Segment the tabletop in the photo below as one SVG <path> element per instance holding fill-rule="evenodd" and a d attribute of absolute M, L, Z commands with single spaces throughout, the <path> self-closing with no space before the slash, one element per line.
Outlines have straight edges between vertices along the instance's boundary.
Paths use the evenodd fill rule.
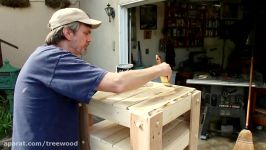
<path fill-rule="evenodd" d="M 110 120 L 124 126 L 130 127 L 130 117 L 132 113 L 141 115 L 146 116 L 151 116 L 156 113 L 160 111 L 164 112 L 163 115 L 163 124 L 167 123 L 176 116 L 171 117 L 172 111 L 180 111 L 179 115 L 180 114 L 190 109 L 191 100 L 191 93 L 196 90 L 193 88 L 181 86 L 173 85 L 170 87 L 165 86 L 161 83 L 149 82 L 141 87 L 137 89 L 117 94 L 109 92 L 98 92 L 93 96 L 91 101 L 88 107 L 90 113 L 99 117 Z M 175 112 L 174 114 L 179 114 Z"/>

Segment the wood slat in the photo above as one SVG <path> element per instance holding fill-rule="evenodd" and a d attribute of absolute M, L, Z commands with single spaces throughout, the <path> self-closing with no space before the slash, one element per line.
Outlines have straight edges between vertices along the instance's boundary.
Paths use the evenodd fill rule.
<path fill-rule="evenodd" d="M 99 91 L 95 93 L 92 98 L 93 101 L 99 101 L 107 98 L 108 97 L 115 95 L 117 94 L 115 93 L 109 92 L 105 92 Z"/>
<path fill-rule="evenodd" d="M 116 103 L 120 101 L 136 95 L 139 93 L 146 92 L 144 91 L 148 89 L 142 87 L 134 90 L 132 90 L 118 94 L 112 96 L 105 99 L 104 98 L 105 103 L 109 103 L 111 104 Z"/>
<path fill-rule="evenodd" d="M 91 145 L 90 146 L 90 150 L 118 150 L 116 149 L 115 149 L 108 143 L 101 142 L 100 140 L 93 138 L 95 137 L 90 137 L 90 141 Z"/>
<path fill-rule="evenodd" d="M 174 129 L 177 125 L 183 122 L 183 120 L 181 119 L 176 119 L 166 125 L 164 126 L 163 127 L 163 135 L 167 134 L 169 132 Z"/>
<path fill-rule="evenodd" d="M 115 107 L 118 107 L 126 109 L 131 106 L 141 102 L 144 101 L 146 101 L 153 98 L 154 97 L 158 97 L 160 95 L 168 95 L 167 93 L 174 91 L 176 89 L 169 87 L 165 88 L 155 87 L 154 88 L 146 89 L 139 93 L 134 96 L 130 97 L 119 102 L 114 104 Z"/>
<path fill-rule="evenodd" d="M 112 105 L 104 103 L 101 101 L 91 101 L 89 105 L 88 104 L 88 109 L 89 113 L 99 117 L 102 118 L 107 119 L 115 123 L 117 123 L 124 126 L 129 127 L 130 125 L 130 112 L 127 110 L 119 108 L 113 107 L 112 106 Z"/>
<path fill-rule="evenodd" d="M 141 87 L 137 89 L 132 90 L 118 94 L 108 98 L 110 100 L 119 100 L 117 101 L 121 100 L 137 95 L 142 92 L 149 91 L 147 90 L 152 90 L 156 88 L 161 86 L 161 85 L 156 83 L 150 82 Z"/>
<path fill-rule="evenodd" d="M 113 146 L 124 139 L 130 136 L 129 129 L 130 128 L 127 128 L 123 127 L 122 129 L 107 137 L 103 139 L 103 141 L 108 143 L 112 145 Z"/>
<path fill-rule="evenodd" d="M 102 131 L 98 129 L 102 129 L 103 131 L 107 131 L 104 126 L 110 126 L 114 127 L 120 125 L 118 125 L 106 120 L 101 123 L 99 124 L 100 123 L 95 124 L 92 128 L 93 131 L 98 131 L 96 132 L 92 132 L 92 133 L 90 137 L 91 145 L 91 150 L 100 150 L 98 149 L 105 150 L 131 150 L 129 133 L 129 129 L 125 127 L 123 128 L 121 133 L 117 132 L 113 132 L 113 134 L 109 135 L 109 133 L 107 133 L 109 136 L 106 138 L 101 139 L 98 135 L 103 135 L 101 134 L 96 133 Z M 163 136 L 162 141 L 163 149 L 166 150 L 182 150 L 188 145 L 189 137 L 189 127 L 188 122 L 178 119 L 177 119 L 172 122 L 164 126 L 162 136 Z M 109 128 L 109 130 L 113 130 L 111 129 Z"/>
<path fill-rule="evenodd" d="M 183 121 L 184 122 L 182 122 L 178 124 L 174 127 L 172 127 L 173 129 L 168 132 L 165 134 L 164 134 L 162 139 L 163 141 L 163 149 L 166 150 L 182 150 L 186 147 L 188 146 L 189 140 L 189 132 L 188 123 Z"/>
<path fill-rule="evenodd" d="M 128 137 L 124 139 L 117 143 L 113 146 L 115 150 L 131 150 L 130 145 L 130 137 Z"/>
<path fill-rule="evenodd" d="M 91 137 L 92 136 L 97 139 L 102 140 L 107 139 L 111 139 L 109 138 L 110 136 L 118 133 L 124 130 L 126 128 L 122 126 L 114 123 L 109 122 L 107 123 L 103 126 L 100 126 L 96 127 L 101 129 L 102 130 L 97 130 L 96 128 L 96 132 L 92 127 L 91 133 Z M 110 141 L 112 140 L 108 140 Z"/>
<path fill-rule="evenodd" d="M 175 100 L 188 95 L 192 93 L 191 92 L 195 90 L 194 88 L 184 88 L 178 87 L 180 88 L 176 88 L 175 90 L 168 93 L 163 94 L 155 96 L 154 97 L 142 102 L 138 103 L 135 105 L 129 107 L 128 109 L 133 111 L 134 110 L 139 110 L 145 112 L 149 112 L 155 109 L 162 107 L 167 104 L 170 103 Z"/>
<path fill-rule="evenodd" d="M 160 86 L 160 84 L 157 84 L 152 82 L 148 82 L 148 83 L 141 87 L 137 89 L 132 90 L 121 93 L 104 92 L 100 91 L 96 92 L 92 98 L 92 100 L 97 101 L 95 100 L 100 101 L 105 101 L 105 103 L 109 103 L 111 104 L 122 100 L 129 97 L 136 95 L 141 92 L 143 92 L 143 90 L 147 90 L 157 87 L 155 86 Z"/>
<path fill-rule="evenodd" d="M 90 139 L 91 145 L 91 150 L 100 150 L 98 149 L 105 150 L 127 150 L 120 147 L 114 146 L 117 145 L 124 147 L 126 146 L 126 147 L 130 148 L 130 143 L 124 143 L 130 140 L 126 140 L 129 139 L 129 128 L 124 127 L 106 120 L 102 121 L 93 125 L 91 129 Z"/>
<path fill-rule="evenodd" d="M 163 125 L 165 125 L 170 122 L 176 118 L 181 116 L 183 114 L 189 110 L 190 110 L 191 106 L 191 95 L 188 96 L 184 98 L 181 98 L 176 100 L 175 103 L 174 103 L 170 105 L 165 105 L 168 106 L 164 108 L 163 113 Z"/>
<path fill-rule="evenodd" d="M 95 123 L 97 124 L 92 125 L 90 129 L 90 132 L 93 136 L 93 134 L 98 132 L 105 128 L 107 128 L 111 125 L 109 124 L 113 124 L 114 123 L 108 120 L 104 120 L 102 121 Z"/>

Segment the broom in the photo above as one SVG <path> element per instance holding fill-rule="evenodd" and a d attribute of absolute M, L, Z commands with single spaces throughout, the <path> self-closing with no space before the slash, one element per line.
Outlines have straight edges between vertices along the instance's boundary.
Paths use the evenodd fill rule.
<path fill-rule="evenodd" d="M 253 72 L 253 56 L 252 54 L 250 68 L 250 73 L 249 88 L 248 99 L 247 106 L 246 123 L 246 129 L 241 130 L 241 131 L 238 136 L 236 143 L 233 149 L 234 150 L 254 150 L 254 146 L 253 141 L 252 134 L 250 130 L 248 130 L 249 120 L 250 103 L 251 95 L 252 86 Z"/>

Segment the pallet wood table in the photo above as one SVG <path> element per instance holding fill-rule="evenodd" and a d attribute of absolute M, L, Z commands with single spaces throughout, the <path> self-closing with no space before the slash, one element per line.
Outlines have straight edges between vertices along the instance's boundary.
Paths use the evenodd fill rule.
<path fill-rule="evenodd" d="M 192 150 L 196 150 L 197 146 L 199 126 L 201 92 L 193 88 L 174 85 L 170 87 L 167 87 L 160 83 L 150 82 L 143 86 L 135 90 L 118 94 L 106 92 L 98 92 L 96 93 L 88 106 L 89 114 L 97 116 L 106 120 L 93 125 L 90 130 L 90 146 L 91 150 L 131 150 L 158 150 L 167 149 L 172 150 L 183 149 L 187 147 Z M 185 116 L 185 120 L 180 120 L 181 116 Z"/>

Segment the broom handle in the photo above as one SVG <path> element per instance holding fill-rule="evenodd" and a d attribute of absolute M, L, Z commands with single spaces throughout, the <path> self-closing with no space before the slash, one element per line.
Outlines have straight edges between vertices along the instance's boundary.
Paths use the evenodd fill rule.
<path fill-rule="evenodd" d="M 251 57 L 250 72 L 249 87 L 248 98 L 247 107 L 246 122 L 246 128 L 248 128 L 249 124 L 249 117 L 250 113 L 249 115 L 250 109 L 250 105 L 251 97 L 252 87 L 253 73 L 253 56 Z"/>

